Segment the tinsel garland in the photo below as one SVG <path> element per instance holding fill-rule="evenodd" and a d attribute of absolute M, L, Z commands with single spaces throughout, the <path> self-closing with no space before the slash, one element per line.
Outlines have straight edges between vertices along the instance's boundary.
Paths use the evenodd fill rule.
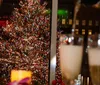
<path fill-rule="evenodd" d="M 38 83 L 38 85 L 48 85 L 49 64 L 50 50 L 50 14 L 46 14 L 45 11 L 46 10 L 45 7 L 47 4 L 45 1 L 43 4 L 40 4 L 40 0 L 20 0 L 19 5 L 20 7 L 18 8 L 14 8 L 14 10 L 11 17 L 9 18 L 11 19 L 6 22 L 6 27 L 2 27 L 0 31 L 1 35 L 0 36 L 0 61 L 1 67 L 0 74 L 2 75 L 1 78 L 3 78 L 4 85 L 10 81 L 10 73 L 12 69 L 19 69 L 30 70 L 33 72 L 32 83 Z M 59 64 L 59 60 L 58 49 L 57 50 L 57 66 L 56 79 L 62 78 L 61 77 L 61 76 Z M 58 32 L 58 37 L 59 39 L 60 32 Z M 57 48 L 58 46 L 58 39 L 57 41 Z"/>

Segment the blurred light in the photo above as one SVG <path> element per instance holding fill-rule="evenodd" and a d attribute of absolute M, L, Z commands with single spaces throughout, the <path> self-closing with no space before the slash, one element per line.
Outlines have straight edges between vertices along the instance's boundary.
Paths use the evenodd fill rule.
<path fill-rule="evenodd" d="M 78 30 L 77 32 L 74 33 L 79 34 Z"/>
<path fill-rule="evenodd" d="M 76 30 L 72 29 L 72 33 L 73 32 Z"/>
<path fill-rule="evenodd" d="M 100 46 L 100 38 L 98 41 L 98 45 Z"/>
<path fill-rule="evenodd" d="M 57 13 L 59 15 L 68 15 L 68 10 L 59 9 Z M 47 10 L 43 11 L 47 13 L 50 14 L 51 12 L 51 10 L 49 9 Z"/>
<path fill-rule="evenodd" d="M 85 35 L 85 31 L 83 31 L 82 34 Z"/>
<path fill-rule="evenodd" d="M 69 41 L 69 43 L 72 41 L 70 37 L 68 41 Z"/>
<path fill-rule="evenodd" d="M 47 10 L 47 12 L 49 15 L 51 11 L 49 10 L 51 9 Z"/>
<path fill-rule="evenodd" d="M 85 35 L 85 29 L 82 29 L 82 34 Z"/>
<path fill-rule="evenodd" d="M 88 33 L 90 36 L 92 34 L 92 30 L 89 30 Z"/>
<path fill-rule="evenodd" d="M 72 25 L 72 21 L 73 23 L 72 19 L 69 19 L 69 25 Z"/>
<path fill-rule="evenodd" d="M 58 15 L 67 15 L 68 13 L 68 11 L 66 10 L 59 9 L 58 11 Z"/>
<path fill-rule="evenodd" d="M 62 23 L 63 25 L 66 24 L 66 19 L 62 19 Z"/>
<path fill-rule="evenodd" d="M 53 67 L 57 66 L 56 65 L 56 54 L 51 61 Z"/>
<path fill-rule="evenodd" d="M 79 29 L 75 29 L 75 31 L 79 31 Z"/>
<path fill-rule="evenodd" d="M 70 37 L 72 38 L 73 41 L 74 39 L 74 37 Z"/>

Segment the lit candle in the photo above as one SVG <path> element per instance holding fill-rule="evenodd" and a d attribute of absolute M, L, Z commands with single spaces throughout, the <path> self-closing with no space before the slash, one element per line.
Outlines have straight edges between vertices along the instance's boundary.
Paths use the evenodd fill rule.
<path fill-rule="evenodd" d="M 31 71 L 21 70 L 12 70 L 11 73 L 11 82 L 18 81 L 18 82 L 22 80 L 22 79 L 29 78 L 29 80 L 30 81 L 26 82 L 30 84 L 32 75 L 32 72 Z"/>

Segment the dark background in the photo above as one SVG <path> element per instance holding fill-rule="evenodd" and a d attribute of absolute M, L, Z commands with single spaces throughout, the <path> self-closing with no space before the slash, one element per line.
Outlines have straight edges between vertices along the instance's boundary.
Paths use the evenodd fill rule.
<path fill-rule="evenodd" d="M 10 15 L 14 7 L 17 7 L 18 5 L 19 0 L 3 0 L 1 5 L 0 8 L 0 16 L 9 15 Z M 73 7 L 75 2 L 77 1 L 75 0 L 58 0 L 58 7 L 61 8 L 66 9 L 68 7 Z M 89 6 L 87 5 L 92 5 L 98 2 L 100 0 L 82 0 L 81 2 L 86 5 Z M 47 1 L 48 3 L 47 8 L 51 8 L 51 6 L 52 0 L 41 0 L 43 1 Z"/>

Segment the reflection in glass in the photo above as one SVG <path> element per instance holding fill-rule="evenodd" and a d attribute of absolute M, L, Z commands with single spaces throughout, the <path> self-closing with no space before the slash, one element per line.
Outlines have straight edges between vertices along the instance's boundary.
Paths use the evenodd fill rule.
<path fill-rule="evenodd" d="M 89 60 L 88 58 L 89 62 L 89 66 L 90 74 L 92 81 L 93 85 L 100 85 L 100 34 L 98 35 L 99 34 L 95 34 L 88 37 L 88 48 Z"/>
<path fill-rule="evenodd" d="M 78 36 L 77 34 L 77 36 L 67 35 L 61 35 L 60 40 L 60 49 L 59 47 L 60 55 L 60 62 L 61 70 L 64 82 L 67 84 L 65 85 L 71 85 L 69 84 L 73 85 L 74 84 L 73 80 L 78 76 L 80 72 L 82 59 L 82 55 L 83 47 L 82 48 L 83 41 L 83 37 L 82 36 Z"/>

